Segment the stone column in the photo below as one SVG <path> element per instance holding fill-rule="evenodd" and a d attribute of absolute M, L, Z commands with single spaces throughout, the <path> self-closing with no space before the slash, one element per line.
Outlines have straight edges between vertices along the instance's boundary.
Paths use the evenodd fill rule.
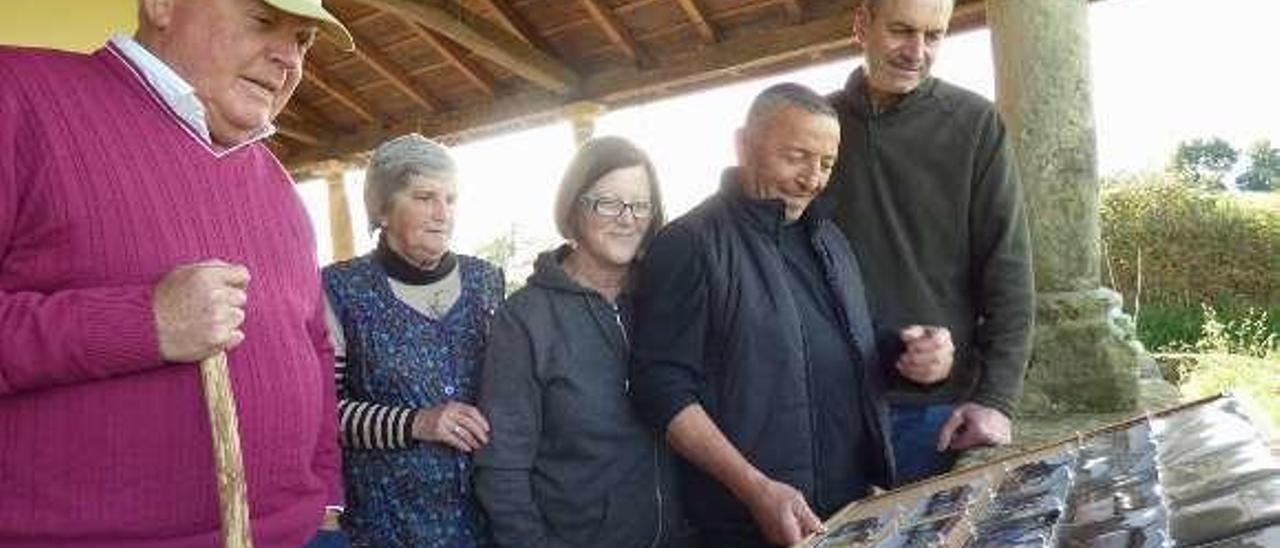
<path fill-rule="evenodd" d="M 987 14 L 991 29 L 997 86 L 997 105 L 1006 124 L 1027 201 L 1032 240 L 1037 298 L 1033 357 L 1021 409 L 1029 413 L 1069 411 L 1120 411 L 1136 407 L 1139 363 L 1145 357 L 1129 326 L 1121 320 L 1119 293 L 1101 286 L 1099 187 L 1089 65 L 1089 36 L 1086 0 L 987 0 Z"/>
<path fill-rule="evenodd" d="M 330 224 L 330 230 L 333 260 L 338 261 L 354 257 L 354 236 L 350 211 L 344 183 L 345 168 L 333 168 L 327 172 L 325 179 L 328 189 Z"/>
<path fill-rule="evenodd" d="M 587 141 L 593 137 L 595 129 L 595 120 L 605 112 L 606 107 L 598 103 L 582 101 L 567 105 L 564 109 L 566 115 L 570 118 L 573 128 L 575 144 L 580 147 Z"/>

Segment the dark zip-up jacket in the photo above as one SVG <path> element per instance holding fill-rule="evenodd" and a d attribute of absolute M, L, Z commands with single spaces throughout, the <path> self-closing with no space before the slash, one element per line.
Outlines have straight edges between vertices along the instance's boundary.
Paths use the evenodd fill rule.
<path fill-rule="evenodd" d="M 861 262 L 873 319 L 884 332 L 894 333 L 909 323 L 949 327 L 956 350 L 955 366 L 948 381 L 926 388 L 895 375 L 891 379 L 890 401 L 914 404 L 973 401 L 1011 414 L 1021 390 L 1030 353 L 1034 297 L 1030 246 L 1023 197 L 1007 144 L 1006 130 L 990 100 L 932 77 L 894 105 L 877 112 L 868 100 L 863 69 L 856 70 L 831 100 L 839 114 L 842 134 L 838 158 L 827 192 L 838 204 L 835 218 Z"/>
<path fill-rule="evenodd" d="M 727 170 L 718 193 L 658 232 L 641 267 L 636 300 L 636 327 L 633 345 L 633 399 L 647 423 L 664 430 L 673 418 L 688 405 L 699 403 L 732 444 L 753 464 L 770 477 L 794 486 L 813 504 L 821 457 L 816 452 L 817 408 L 800 316 L 788 280 L 780 239 L 784 215 L 782 201 L 749 199 L 740 190 L 735 170 Z M 870 446 L 865 448 L 869 483 L 888 486 L 892 481 L 885 406 L 882 400 L 883 370 L 861 288 L 858 265 L 845 240 L 829 219 L 828 205 L 815 200 L 800 221 L 809 225 L 810 239 L 837 309 L 844 335 L 863 376 L 860 393 L 849 393 L 848 398 L 862 405 Z M 745 506 L 711 476 L 686 465 L 683 486 L 688 517 L 706 538 L 754 534 L 754 523 Z"/>
<path fill-rule="evenodd" d="M 477 497 L 488 514 L 496 541 L 503 547 L 617 547 L 675 546 L 681 520 L 675 488 L 673 463 L 661 437 L 639 420 L 629 402 L 627 319 L 624 310 L 607 302 L 600 294 L 576 283 L 559 265 L 569 248 L 540 254 L 526 286 L 509 297 L 492 325 L 482 377 L 480 407 L 492 426 L 490 443 L 477 453 L 475 478 Z"/>

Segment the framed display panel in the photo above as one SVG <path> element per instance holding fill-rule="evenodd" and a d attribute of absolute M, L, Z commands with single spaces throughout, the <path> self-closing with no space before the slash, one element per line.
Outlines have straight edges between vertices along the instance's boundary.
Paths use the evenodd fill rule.
<path fill-rule="evenodd" d="M 826 521 L 826 533 L 814 535 L 797 546 L 804 548 L 873 547 L 1103 547 L 1148 548 L 1179 546 L 1257 546 L 1251 538 L 1270 538 L 1280 526 L 1280 464 L 1270 452 L 1265 437 L 1234 397 L 1220 395 L 1133 418 L 1088 432 L 1084 432 L 985 464 L 957 471 L 851 503 Z"/>

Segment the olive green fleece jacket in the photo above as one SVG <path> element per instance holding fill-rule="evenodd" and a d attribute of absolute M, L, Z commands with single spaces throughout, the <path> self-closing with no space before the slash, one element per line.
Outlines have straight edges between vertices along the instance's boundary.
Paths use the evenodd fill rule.
<path fill-rule="evenodd" d="M 827 191 L 838 201 L 836 220 L 858 255 L 874 320 L 885 336 L 891 336 L 910 323 L 949 327 L 957 350 L 952 376 L 938 385 L 923 388 L 895 375 L 889 394 L 890 402 L 912 404 L 974 401 L 1011 415 L 1021 391 L 1030 353 L 1034 300 L 1030 247 L 1022 192 L 1008 148 L 1006 131 L 992 103 L 979 95 L 931 77 L 894 105 L 876 112 L 866 94 L 864 68 L 852 73 L 844 89 L 830 96 L 843 128 L 839 154 Z"/>

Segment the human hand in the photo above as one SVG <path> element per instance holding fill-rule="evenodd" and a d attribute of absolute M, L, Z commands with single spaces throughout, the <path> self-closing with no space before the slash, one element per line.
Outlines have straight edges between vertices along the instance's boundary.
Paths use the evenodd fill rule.
<path fill-rule="evenodd" d="M 251 276 L 245 267 L 214 260 L 179 266 L 164 276 L 154 288 L 152 303 L 161 356 L 164 360 L 174 362 L 196 362 L 239 345 L 244 339 L 244 333 L 239 329 L 245 317 L 243 308 L 247 299 L 246 288 Z"/>
<path fill-rule="evenodd" d="M 465 403 L 452 401 L 430 408 L 419 409 L 415 414 L 412 429 L 412 436 L 417 440 L 441 443 L 467 453 L 471 452 L 487 444 L 490 425 L 478 409 Z"/>
<path fill-rule="evenodd" d="M 1000 411 L 977 403 L 967 402 L 957 407 L 940 430 L 937 448 L 940 452 L 948 448 L 956 450 L 967 449 L 972 447 L 1007 444 L 1011 442 L 1012 428 L 1010 419 Z"/>
<path fill-rule="evenodd" d="M 950 374 L 954 359 L 954 346 L 948 329 L 944 327 L 912 325 L 901 330 L 900 335 L 905 347 L 904 351 L 899 357 L 895 365 L 901 375 L 911 381 L 926 385 L 937 383 L 947 378 Z"/>
<path fill-rule="evenodd" d="M 754 490 L 747 498 L 746 502 L 758 527 L 771 543 L 789 546 L 799 542 L 809 535 L 823 530 L 822 522 L 809 507 L 802 494 L 790 485 L 763 477 Z"/>

